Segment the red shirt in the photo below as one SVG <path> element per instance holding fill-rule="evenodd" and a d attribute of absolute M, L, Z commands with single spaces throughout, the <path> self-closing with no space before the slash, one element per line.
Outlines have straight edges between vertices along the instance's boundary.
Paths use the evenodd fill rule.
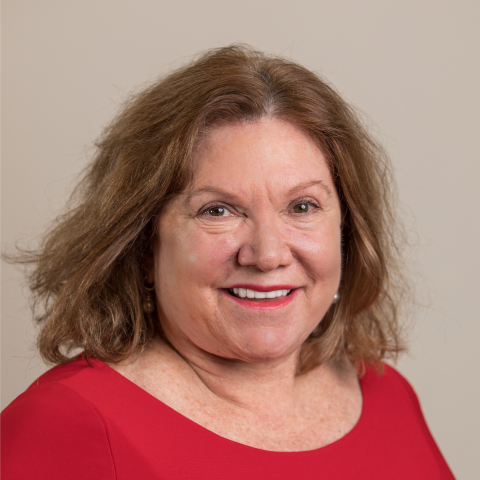
<path fill-rule="evenodd" d="M 55 367 L 43 375 L 2 412 L 2 480 L 44 479 L 53 480 L 193 479 L 198 480 L 281 479 L 354 479 L 383 480 L 450 479 L 454 478 L 430 433 L 423 417 L 417 397 L 408 382 L 391 367 L 385 366 L 385 374 L 379 377 L 372 369 L 360 380 L 363 397 L 363 407 L 359 422 L 346 436 L 331 444 L 315 450 L 300 452 L 271 452 L 243 445 L 219 436 L 188 419 L 164 404 L 99 360 L 92 360 L 93 368 L 82 359 L 69 364 Z"/>

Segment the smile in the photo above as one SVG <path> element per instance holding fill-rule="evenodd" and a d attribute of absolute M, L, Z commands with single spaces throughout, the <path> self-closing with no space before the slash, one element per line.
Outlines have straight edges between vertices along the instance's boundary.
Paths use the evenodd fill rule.
<path fill-rule="evenodd" d="M 284 297 L 288 295 L 291 291 L 291 289 L 283 289 L 265 292 L 262 292 L 249 289 L 241 288 L 232 288 L 227 291 L 232 295 L 236 296 L 240 298 L 259 299 L 274 299 L 280 297 Z"/>
<path fill-rule="evenodd" d="M 268 292 L 259 292 L 254 290 L 239 288 L 233 288 L 229 289 L 220 289 L 220 292 L 229 299 L 237 304 L 251 309 L 262 310 L 275 310 L 286 306 L 294 300 L 298 295 L 300 288 L 292 289 L 281 289 Z"/>

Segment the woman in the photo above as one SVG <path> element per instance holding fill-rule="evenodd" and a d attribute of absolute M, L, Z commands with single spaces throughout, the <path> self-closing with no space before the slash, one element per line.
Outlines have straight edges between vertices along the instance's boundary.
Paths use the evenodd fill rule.
<path fill-rule="evenodd" d="M 210 51 L 194 62 L 159 81 L 132 99 L 98 142 L 98 152 L 75 193 L 73 206 L 46 237 L 40 251 L 21 258 L 35 264 L 30 287 L 42 306 L 38 346 L 43 359 L 56 365 L 2 412 L 4 478 L 210 478 L 334 478 L 445 479 L 453 477 L 428 430 L 412 388 L 395 370 L 381 362 L 403 351 L 397 311 L 405 302 L 388 163 L 384 154 L 359 123 L 354 113 L 332 88 L 308 70 L 283 59 L 269 57 L 245 47 L 236 46 Z"/>

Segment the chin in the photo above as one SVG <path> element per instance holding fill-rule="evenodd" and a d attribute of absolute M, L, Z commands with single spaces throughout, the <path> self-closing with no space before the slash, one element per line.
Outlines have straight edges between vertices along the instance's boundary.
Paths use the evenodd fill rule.
<path fill-rule="evenodd" d="M 276 360 L 289 354 L 301 345 L 301 342 L 296 342 L 285 332 L 278 329 L 268 328 L 254 334 L 243 343 L 241 356 L 243 360 L 252 363 L 259 363 Z"/>

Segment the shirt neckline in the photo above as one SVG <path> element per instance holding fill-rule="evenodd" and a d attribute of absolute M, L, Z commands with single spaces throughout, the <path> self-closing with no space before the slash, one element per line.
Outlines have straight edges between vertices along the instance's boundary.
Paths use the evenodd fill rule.
<path fill-rule="evenodd" d="M 364 430 L 368 429 L 368 419 L 370 418 L 371 404 L 371 398 L 369 389 L 366 380 L 372 373 L 368 366 L 365 375 L 359 378 L 359 384 L 362 395 L 362 406 L 360 416 L 353 428 L 342 437 L 331 443 L 314 449 L 298 451 L 280 451 L 266 450 L 248 445 L 226 438 L 203 426 L 182 414 L 153 395 L 114 369 L 104 362 L 91 357 L 90 362 L 99 366 L 107 371 L 113 372 L 118 381 L 125 382 L 128 386 L 139 394 L 148 398 L 150 402 L 154 402 L 161 409 L 176 417 L 189 428 L 193 428 L 203 435 L 236 449 L 247 449 L 252 452 L 269 455 L 279 455 L 277 454 L 296 456 L 315 455 L 327 453 L 340 448 L 344 449 L 351 443 L 353 446 Z"/>

